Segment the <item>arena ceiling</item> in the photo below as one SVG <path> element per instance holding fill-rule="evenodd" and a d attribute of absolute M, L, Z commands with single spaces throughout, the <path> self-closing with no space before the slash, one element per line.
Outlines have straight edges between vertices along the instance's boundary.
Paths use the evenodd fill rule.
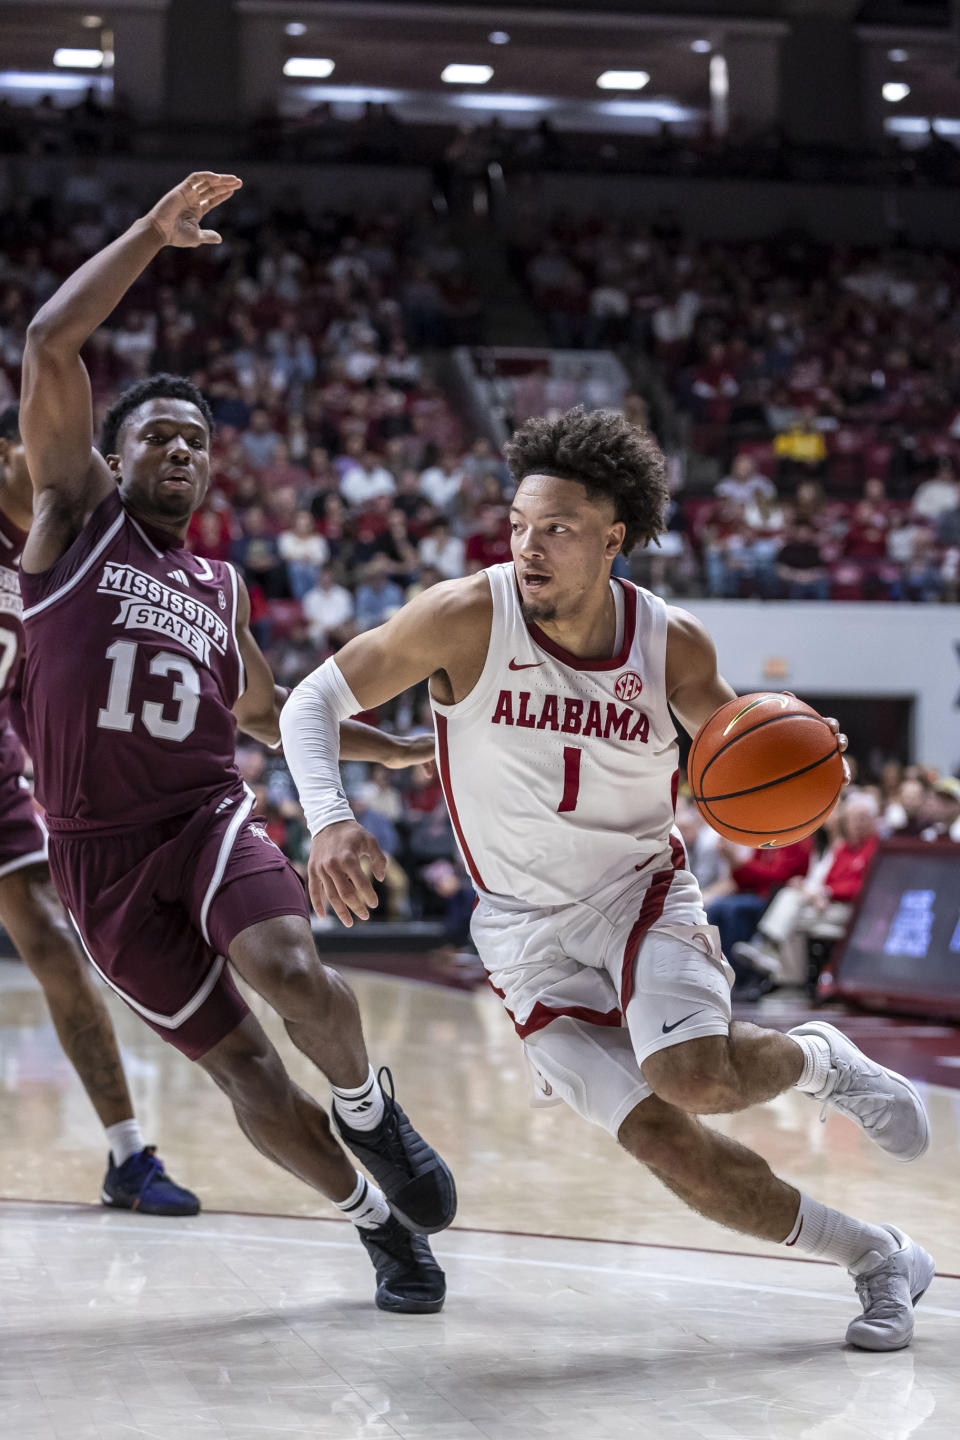
<path fill-rule="evenodd" d="M 491 64 L 496 72 L 486 91 L 549 96 L 578 102 L 597 101 L 596 77 L 607 68 L 644 70 L 650 74 L 641 99 L 700 113 L 709 105 L 710 51 L 722 48 L 726 35 L 786 32 L 791 21 L 815 15 L 852 22 L 863 36 L 890 34 L 889 45 L 910 44 L 895 77 L 910 84 L 914 114 L 944 115 L 956 112 L 956 51 L 949 38 L 949 0 L 670 0 L 659 7 L 638 5 L 635 0 L 603 0 L 601 9 L 587 9 L 581 0 L 533 0 L 502 5 L 463 0 L 231 0 L 240 16 L 275 21 L 285 56 L 330 56 L 336 59 L 336 86 L 414 92 L 451 93 L 438 79 L 449 61 Z M 63 5 L 52 0 L 0 1 L 0 50 L 3 72 L 49 72 L 55 48 L 91 46 L 126 11 L 164 11 L 168 0 L 125 0 L 96 6 L 95 0 Z M 509 43 L 496 46 L 489 39 L 495 30 L 508 33 Z M 299 35 L 286 34 L 293 23 L 303 30 Z"/>

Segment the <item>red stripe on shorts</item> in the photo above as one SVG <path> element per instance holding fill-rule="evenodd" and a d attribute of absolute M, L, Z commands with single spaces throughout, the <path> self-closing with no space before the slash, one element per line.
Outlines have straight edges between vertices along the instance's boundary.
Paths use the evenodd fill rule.
<path fill-rule="evenodd" d="M 677 871 L 686 868 L 684 847 L 673 834 L 669 836 L 672 855 L 671 868 L 656 872 L 652 878 L 637 919 L 631 930 L 625 947 L 621 979 L 620 1003 L 623 1014 L 633 994 L 635 977 L 635 964 L 640 945 L 645 935 L 661 916 L 671 884 Z"/>
<path fill-rule="evenodd" d="M 563 1017 L 573 1018 L 594 1025 L 619 1028 L 623 1022 L 619 1007 L 605 1013 L 582 1006 L 575 1006 L 552 1009 L 536 1001 L 526 1022 L 518 1022 L 514 1014 L 505 1003 L 505 993 L 493 984 L 488 976 L 488 982 L 493 990 L 502 999 L 507 1014 L 513 1022 L 518 1035 L 522 1040 L 541 1030 L 558 1018 Z"/>

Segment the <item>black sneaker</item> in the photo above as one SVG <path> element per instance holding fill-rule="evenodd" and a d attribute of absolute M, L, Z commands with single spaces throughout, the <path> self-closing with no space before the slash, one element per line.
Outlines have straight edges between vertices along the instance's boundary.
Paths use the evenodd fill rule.
<path fill-rule="evenodd" d="M 423 1236 L 412 1234 L 392 1216 L 383 1224 L 375 1228 L 357 1228 L 357 1233 L 373 1262 L 378 1280 L 375 1303 L 381 1310 L 405 1313 L 433 1313 L 441 1310 L 445 1296 L 445 1276 L 432 1254 L 428 1241 Z"/>
<path fill-rule="evenodd" d="M 455 1185 L 451 1172 L 440 1156 L 415 1130 L 394 1097 L 392 1073 L 384 1066 L 377 1077 L 384 1093 L 385 1113 L 379 1125 L 373 1131 L 356 1131 L 344 1122 L 333 1106 L 337 1127 L 344 1142 L 382 1188 L 393 1212 L 407 1229 L 422 1234 L 433 1234 L 449 1226 L 456 1214 L 457 1202 Z M 381 1076 L 390 1084 L 388 1091 Z"/>

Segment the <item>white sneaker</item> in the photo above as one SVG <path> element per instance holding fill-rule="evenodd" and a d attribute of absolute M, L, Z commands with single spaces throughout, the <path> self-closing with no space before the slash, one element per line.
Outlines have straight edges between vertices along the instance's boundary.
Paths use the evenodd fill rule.
<path fill-rule="evenodd" d="M 812 1097 L 824 1103 L 820 1118 L 825 1121 L 827 1108 L 831 1106 L 860 1126 L 869 1137 L 894 1158 L 905 1162 L 916 1160 L 926 1152 L 930 1141 L 929 1120 L 919 1093 L 905 1077 L 869 1059 L 839 1030 L 824 1021 L 809 1021 L 790 1030 L 789 1035 L 815 1035 L 825 1040 L 830 1048 L 830 1067 L 826 1084 Z"/>
<path fill-rule="evenodd" d="M 858 1266 L 867 1266 L 874 1259 L 879 1262 L 872 1268 L 851 1272 L 864 1313 L 851 1322 L 846 1333 L 847 1342 L 860 1348 L 875 1351 L 889 1351 L 903 1348 L 910 1343 L 914 1330 L 914 1308 L 930 1284 L 935 1272 L 934 1259 L 899 1229 L 888 1225 L 883 1227 L 895 1238 L 899 1248 L 883 1259 L 874 1250 L 862 1258 Z"/>

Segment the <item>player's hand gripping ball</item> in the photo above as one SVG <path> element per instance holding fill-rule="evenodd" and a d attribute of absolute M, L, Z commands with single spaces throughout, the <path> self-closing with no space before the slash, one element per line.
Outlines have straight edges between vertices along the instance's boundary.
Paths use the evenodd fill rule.
<path fill-rule="evenodd" d="M 786 693 L 767 692 L 740 696 L 724 704 L 703 724 L 693 741 L 688 762 L 688 779 L 694 803 L 708 824 L 728 840 L 753 848 L 779 847 L 799 841 L 818 828 L 837 804 L 845 781 L 841 739 L 831 724 L 804 702 Z"/>

